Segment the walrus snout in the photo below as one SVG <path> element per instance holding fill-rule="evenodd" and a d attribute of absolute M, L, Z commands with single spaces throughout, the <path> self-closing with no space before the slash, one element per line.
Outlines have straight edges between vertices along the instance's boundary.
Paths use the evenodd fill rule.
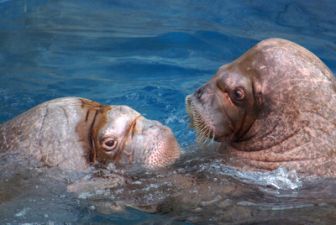
<path fill-rule="evenodd" d="M 152 169 L 167 166 L 175 162 L 180 156 L 180 148 L 172 131 L 167 127 L 161 124 L 160 122 L 147 119 L 143 117 L 137 122 L 136 133 L 132 139 L 130 147 L 133 148 L 134 154 L 134 160 L 143 165 L 144 167 Z"/>
<path fill-rule="evenodd" d="M 331 70 L 313 53 L 301 46 L 284 39 L 273 38 L 261 41 L 231 63 L 221 66 L 216 73 L 202 88 L 198 89 L 186 99 L 187 107 L 193 126 L 198 134 L 208 137 L 208 129 L 212 128 L 215 140 L 226 141 L 225 150 L 229 155 L 238 159 L 237 166 L 247 168 L 272 170 L 280 166 L 303 173 L 315 175 L 336 176 L 336 149 L 336 134 L 335 130 L 336 124 L 335 110 L 336 102 L 335 94 L 336 80 Z M 232 134 L 219 139 L 221 128 Z"/>
<path fill-rule="evenodd" d="M 218 100 L 216 96 L 212 94 L 207 94 L 206 88 L 202 87 L 192 94 L 187 96 L 185 101 L 186 103 L 186 110 L 189 116 L 190 120 L 190 126 L 196 130 L 198 142 L 205 142 L 208 140 L 212 140 L 220 142 L 225 141 L 232 132 L 232 126 L 229 119 L 224 115 L 221 114 L 222 110 L 215 107 L 216 110 L 211 109 L 216 105 L 214 103 Z M 209 107 L 212 111 L 214 112 L 210 113 Z"/>
<path fill-rule="evenodd" d="M 111 146 L 111 149 L 103 147 L 107 145 L 103 143 L 97 143 L 97 160 L 101 162 L 115 162 L 120 165 L 127 165 L 131 164 L 135 165 L 139 165 L 146 168 L 154 168 L 163 167 L 173 163 L 180 155 L 180 148 L 171 130 L 157 121 L 147 119 L 132 108 L 125 106 L 112 107 L 111 110 L 107 113 L 105 123 L 99 130 L 98 135 L 100 140 L 107 140 Z"/>
<path fill-rule="evenodd" d="M 225 65 L 219 69 L 215 75 L 206 83 L 192 94 L 187 97 L 187 110 L 191 116 L 193 127 L 202 139 L 212 139 L 219 142 L 235 142 L 244 140 L 249 129 L 255 120 L 260 107 L 261 97 L 261 86 L 257 78 L 253 78 L 242 75 L 241 69 L 230 65 Z"/>
<path fill-rule="evenodd" d="M 56 166 L 66 170 L 82 170 L 93 164 L 104 164 L 113 163 L 127 167 L 137 164 L 146 168 L 154 168 L 163 167 L 174 162 L 180 156 L 180 149 L 174 136 L 169 128 L 156 121 L 146 119 L 138 112 L 128 106 L 116 105 L 105 105 L 86 99 L 74 97 L 66 97 L 48 101 L 37 106 L 5 123 L 0 125 L 0 152 L 15 152 L 39 161 L 48 166 Z"/>

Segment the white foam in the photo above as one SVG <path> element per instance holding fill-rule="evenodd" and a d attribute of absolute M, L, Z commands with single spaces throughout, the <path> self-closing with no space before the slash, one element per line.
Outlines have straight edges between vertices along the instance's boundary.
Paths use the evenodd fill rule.
<path fill-rule="evenodd" d="M 19 212 L 14 215 L 17 217 L 22 217 L 26 215 L 29 210 L 29 208 L 23 208 L 23 209 L 19 211 Z"/>
<path fill-rule="evenodd" d="M 275 170 L 271 171 L 263 172 L 251 172 L 241 171 L 235 168 L 224 165 L 220 161 L 215 161 L 208 164 L 201 165 L 200 170 L 206 170 L 211 173 L 217 174 L 226 175 L 237 178 L 242 181 L 248 183 L 257 184 L 263 186 L 271 187 L 280 190 L 295 190 L 302 187 L 302 182 L 299 178 L 295 170 L 288 171 L 286 168 L 280 167 Z"/>

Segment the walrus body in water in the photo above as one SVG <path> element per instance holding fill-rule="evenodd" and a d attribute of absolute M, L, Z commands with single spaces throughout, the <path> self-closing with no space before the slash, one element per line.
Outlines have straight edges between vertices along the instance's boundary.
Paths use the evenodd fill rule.
<path fill-rule="evenodd" d="M 92 163 L 104 163 L 113 162 L 117 164 L 138 164 L 146 168 L 156 168 L 168 165 L 175 161 L 180 156 L 180 150 L 175 138 L 170 129 L 155 121 L 147 120 L 136 111 L 126 106 L 108 106 L 86 99 L 74 97 L 66 97 L 45 102 L 35 107 L 7 122 L 0 125 L 0 155 L 15 154 L 38 160 L 49 166 L 56 166 L 66 170 L 82 170 L 86 168 Z"/>
<path fill-rule="evenodd" d="M 286 40 L 273 38 L 262 41 L 231 63 L 220 67 L 216 75 L 202 87 L 186 98 L 187 110 L 191 118 L 192 125 L 196 130 L 200 139 L 213 139 L 218 142 L 226 143 L 223 149 L 229 157 L 236 159 L 234 165 L 247 170 L 253 169 L 272 170 L 281 166 L 308 175 L 336 176 L 336 83 L 333 74 L 319 58 L 303 47 Z"/>

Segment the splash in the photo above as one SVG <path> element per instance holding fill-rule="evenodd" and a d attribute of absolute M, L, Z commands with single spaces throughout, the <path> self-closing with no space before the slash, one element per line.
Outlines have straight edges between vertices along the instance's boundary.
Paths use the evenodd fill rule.
<path fill-rule="evenodd" d="M 263 172 L 255 171 L 251 172 L 241 171 L 231 167 L 223 165 L 219 160 L 215 160 L 215 161 L 201 165 L 200 168 L 201 171 L 207 171 L 210 173 L 230 176 L 247 183 L 251 184 L 255 184 L 266 187 L 270 187 L 279 190 L 296 190 L 302 187 L 302 182 L 294 169 L 289 171 L 286 168 L 280 167 L 275 170 L 267 172 Z"/>

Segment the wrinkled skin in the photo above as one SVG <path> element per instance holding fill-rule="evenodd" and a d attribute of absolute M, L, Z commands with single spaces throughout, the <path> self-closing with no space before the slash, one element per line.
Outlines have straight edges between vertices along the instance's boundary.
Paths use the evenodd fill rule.
<path fill-rule="evenodd" d="M 321 60 L 306 49 L 292 42 L 281 39 L 268 39 L 259 43 L 233 62 L 220 67 L 216 75 L 202 87 L 186 98 L 187 110 L 191 118 L 192 125 L 196 130 L 201 141 L 210 138 L 219 142 L 226 143 L 222 150 L 231 157 L 237 159 L 234 164 L 238 167 L 249 170 L 254 169 L 271 170 L 281 166 L 286 167 L 307 175 L 336 176 L 336 83 L 333 74 Z"/>
<path fill-rule="evenodd" d="M 48 101 L 37 106 L 0 126 L 0 155 L 19 154 L 40 161 L 45 165 L 59 167 L 66 170 L 84 170 L 91 164 L 98 163 L 105 164 L 111 162 L 121 165 L 139 165 L 146 168 L 157 168 L 166 166 L 174 162 L 180 156 L 180 150 L 175 138 L 170 129 L 155 121 L 145 119 L 141 114 L 126 106 L 107 106 L 85 99 L 73 97 L 68 97 Z"/>

